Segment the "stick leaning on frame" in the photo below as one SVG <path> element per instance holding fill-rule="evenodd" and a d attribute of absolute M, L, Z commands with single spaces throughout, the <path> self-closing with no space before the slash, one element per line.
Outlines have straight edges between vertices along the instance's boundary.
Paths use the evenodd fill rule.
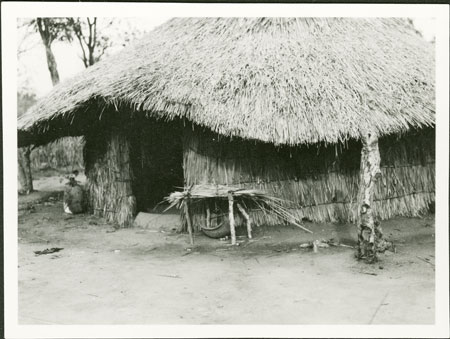
<path fill-rule="evenodd" d="M 236 204 L 236 205 L 240 212 L 242 214 L 246 221 L 247 230 L 248 238 L 251 239 L 252 239 L 252 233 L 251 235 L 252 230 L 251 225 L 251 219 L 249 215 L 242 206 L 241 204 L 237 203 Z"/>
<path fill-rule="evenodd" d="M 284 205 L 287 201 L 269 195 L 263 191 L 252 189 L 246 189 L 238 187 L 232 187 L 224 185 L 213 185 L 203 184 L 201 185 L 191 185 L 188 189 L 187 187 L 181 192 L 174 192 L 164 199 L 170 204 L 166 211 L 173 207 L 184 209 L 191 243 L 193 245 L 193 227 L 189 207 L 191 200 L 197 201 L 214 198 L 222 200 L 228 200 L 228 211 L 230 226 L 231 239 L 233 246 L 236 242 L 234 204 L 242 215 L 246 221 L 247 231 L 250 240 L 252 237 L 252 220 L 244 207 L 246 205 L 240 200 L 246 199 L 255 205 L 256 208 L 266 213 L 270 213 L 285 221 L 298 227 L 309 233 L 313 232 L 300 224 Z M 208 228 L 211 227 L 211 212 L 209 206 L 206 207 L 206 221 Z"/>
<path fill-rule="evenodd" d="M 193 245 L 194 243 L 193 235 L 192 222 L 190 216 L 188 204 L 190 199 L 189 198 L 184 200 L 184 210 L 186 217 L 187 221 L 187 225 L 189 234 L 190 244 Z"/>

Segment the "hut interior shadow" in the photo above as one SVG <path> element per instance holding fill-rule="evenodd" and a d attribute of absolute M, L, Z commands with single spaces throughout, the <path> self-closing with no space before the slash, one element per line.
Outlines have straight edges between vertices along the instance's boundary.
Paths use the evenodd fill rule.
<path fill-rule="evenodd" d="M 162 203 L 163 199 L 172 192 L 184 186 L 182 160 L 182 130 L 179 121 L 173 122 L 158 121 L 154 119 L 138 119 L 133 122 L 133 132 L 130 136 L 131 149 L 130 156 L 134 178 L 133 183 L 133 191 L 136 197 L 137 203 L 137 212 L 161 212 L 168 206 Z"/>

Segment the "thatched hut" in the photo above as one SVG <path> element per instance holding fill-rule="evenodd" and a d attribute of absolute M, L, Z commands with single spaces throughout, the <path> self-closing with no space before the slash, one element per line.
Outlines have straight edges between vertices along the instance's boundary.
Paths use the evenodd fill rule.
<path fill-rule="evenodd" d="M 373 188 L 373 212 L 378 219 L 386 219 L 396 215 L 416 216 L 427 212 L 434 201 L 435 185 L 435 161 L 434 51 L 432 45 L 422 39 L 407 20 L 392 18 L 175 18 L 158 27 L 142 40 L 59 85 L 19 120 L 19 145 L 44 144 L 64 136 L 84 136 L 86 171 L 92 211 L 124 225 L 129 224 L 136 212 L 152 206 L 177 187 L 205 183 L 257 188 L 291 201 L 289 207 L 296 216 L 316 221 L 354 221 L 357 217 L 357 199 L 359 194 L 361 150 L 369 133 L 377 138 L 381 160 L 381 177 Z M 275 218 L 253 212 L 252 218 L 258 223 L 274 224 L 280 222 Z M 203 225 L 204 211 L 196 210 L 194 214 L 194 226 Z"/>

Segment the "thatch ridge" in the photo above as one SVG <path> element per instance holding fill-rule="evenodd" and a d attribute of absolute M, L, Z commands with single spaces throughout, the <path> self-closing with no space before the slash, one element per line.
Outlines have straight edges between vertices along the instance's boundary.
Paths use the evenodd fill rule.
<path fill-rule="evenodd" d="M 434 92 L 434 47 L 419 36 L 407 20 L 393 18 L 175 18 L 157 28 L 142 40 L 55 87 L 53 91 L 19 119 L 19 131 L 33 136 L 26 142 L 35 142 L 50 128 L 54 128 L 52 122 L 67 118 L 67 125 L 93 101 L 114 107 L 125 106 L 152 117 L 170 119 L 184 118 L 226 136 L 236 136 L 280 144 L 316 143 L 320 141 L 333 143 L 351 138 L 359 138 L 362 132 L 371 129 L 382 135 L 408 130 L 408 128 L 435 125 Z"/>

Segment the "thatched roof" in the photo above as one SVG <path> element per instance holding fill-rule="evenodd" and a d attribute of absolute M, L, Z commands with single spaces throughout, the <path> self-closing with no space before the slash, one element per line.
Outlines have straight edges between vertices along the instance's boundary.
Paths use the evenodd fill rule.
<path fill-rule="evenodd" d="M 66 134 L 76 135 L 83 122 L 74 123 L 78 116 L 95 115 L 95 120 L 107 104 L 125 112 L 143 112 L 149 116 L 171 120 L 182 118 L 227 136 L 236 136 L 280 144 L 314 143 L 321 141 L 332 143 L 349 138 L 359 138 L 362 131 L 373 129 L 381 135 L 434 124 L 435 120 L 434 89 L 434 46 L 421 38 L 406 19 L 393 18 L 175 18 L 157 28 L 142 40 L 57 86 L 19 121 L 19 138 L 22 143 L 35 143 L 50 130 L 53 138 Z"/>

